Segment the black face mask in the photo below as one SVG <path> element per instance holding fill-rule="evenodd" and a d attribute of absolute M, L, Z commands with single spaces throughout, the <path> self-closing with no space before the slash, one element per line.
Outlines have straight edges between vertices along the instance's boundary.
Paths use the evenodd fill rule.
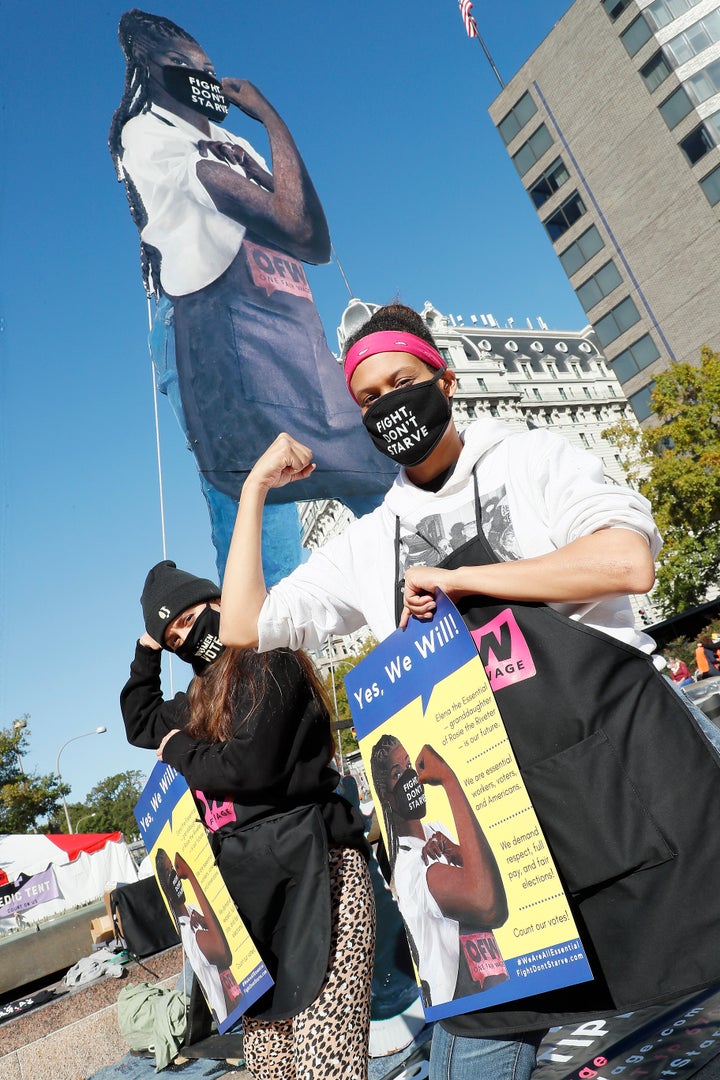
<path fill-rule="evenodd" d="M 163 67 L 163 79 L 166 90 L 176 100 L 219 124 L 227 117 L 229 109 L 220 82 L 213 76 L 201 70 L 169 65 Z"/>
<path fill-rule="evenodd" d="M 185 901 L 185 895 L 183 886 L 180 878 L 174 869 L 169 883 L 171 889 L 179 902 L 184 903 Z"/>
<path fill-rule="evenodd" d="M 416 771 L 409 766 L 395 784 L 392 790 L 392 800 L 394 809 L 399 816 L 406 820 L 415 820 L 424 817 L 426 812 L 426 799 L 424 786 L 419 779 Z"/>
<path fill-rule="evenodd" d="M 207 603 L 205 608 L 196 618 L 184 642 L 174 650 L 176 655 L 192 665 L 195 674 L 201 674 L 207 666 L 219 657 L 226 647 L 219 640 L 220 613 Z"/>
<path fill-rule="evenodd" d="M 382 396 L 369 407 L 363 417 L 363 422 L 378 450 L 402 466 L 413 466 L 421 464 L 434 450 L 448 427 L 451 415 L 451 402 L 436 384 L 446 369 L 441 369 L 429 380 L 406 387 L 401 387 Z"/>

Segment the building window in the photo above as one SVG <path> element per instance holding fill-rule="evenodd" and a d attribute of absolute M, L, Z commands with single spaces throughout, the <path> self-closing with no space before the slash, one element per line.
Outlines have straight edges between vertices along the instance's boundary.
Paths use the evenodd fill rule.
<path fill-rule="evenodd" d="M 535 388 L 533 388 L 533 394 L 536 400 L 542 400 L 542 397 L 539 389 Z"/>
<path fill-rule="evenodd" d="M 537 111 L 537 107 L 529 92 L 526 92 L 511 110 L 498 124 L 498 129 L 505 144 L 508 145 L 512 140 Z"/>
<path fill-rule="evenodd" d="M 670 129 L 674 128 L 691 110 L 693 106 L 687 92 L 682 85 L 676 90 L 659 106 L 659 110 L 663 118 Z"/>
<path fill-rule="evenodd" d="M 698 4 L 701 0 L 655 0 L 645 9 L 644 14 L 650 17 L 657 28 L 662 28 L 675 19 Z"/>
<path fill-rule="evenodd" d="M 452 366 L 451 353 L 450 349 L 446 347 L 438 347 L 438 351 L 445 361 L 448 366 Z"/>
<path fill-rule="evenodd" d="M 547 425 L 551 426 L 554 425 L 554 420 L 553 416 L 551 412 L 544 413 L 544 418 Z"/>
<path fill-rule="evenodd" d="M 485 392 L 487 391 L 487 387 L 485 379 L 479 376 L 477 379 L 478 386 L 481 391 Z"/>
<path fill-rule="evenodd" d="M 563 387 L 559 387 L 559 395 L 562 400 L 565 401 L 567 400 L 567 394 L 564 388 Z"/>
<path fill-rule="evenodd" d="M 691 165 L 695 164 L 698 161 L 710 150 L 714 148 L 715 144 L 715 140 L 710 130 L 705 124 L 700 124 L 695 128 L 684 138 L 680 141 L 679 145 Z"/>
<path fill-rule="evenodd" d="M 593 225 L 583 233 L 579 238 L 558 255 L 566 274 L 570 277 L 576 272 L 599 251 L 604 247 L 604 243 L 595 225 Z"/>
<path fill-rule="evenodd" d="M 640 70 L 640 74 L 644 81 L 648 90 L 652 92 L 669 76 L 671 69 L 669 64 L 662 51 L 660 50 L 652 56 Z"/>
<path fill-rule="evenodd" d="M 594 326 L 596 334 L 604 348 L 633 325 L 638 322 L 640 317 L 635 304 L 630 297 L 626 297 L 607 314 L 597 321 Z"/>
<path fill-rule="evenodd" d="M 611 366 L 616 376 L 621 383 L 627 382 L 630 378 L 659 358 L 660 354 L 654 341 L 648 333 L 639 339 L 623 351 L 611 361 Z"/>
<path fill-rule="evenodd" d="M 561 158 L 557 158 L 539 177 L 528 190 L 528 191 L 537 210 L 569 179 L 569 174 Z"/>
<path fill-rule="evenodd" d="M 630 56 L 634 56 L 640 49 L 652 36 L 652 31 L 650 26 L 641 13 L 627 28 L 619 37 Z"/>
<path fill-rule="evenodd" d="M 552 145 L 552 138 L 544 122 L 533 133 L 529 138 L 512 157 L 514 163 L 520 175 L 524 176 L 527 172 L 544 154 Z"/>
<path fill-rule="evenodd" d="M 720 8 L 699 20 L 686 30 L 669 41 L 665 47 L 678 65 L 686 62 L 720 39 Z"/>
<path fill-rule="evenodd" d="M 720 91 L 720 58 L 710 63 L 703 69 L 687 79 L 685 85 L 698 105 Z"/>
<path fill-rule="evenodd" d="M 700 181 L 700 186 L 712 206 L 717 205 L 720 201 L 720 165 Z"/>
<path fill-rule="evenodd" d="M 533 376 L 529 365 L 525 363 L 521 363 L 520 367 L 525 377 L 529 379 Z"/>
<path fill-rule="evenodd" d="M 605 264 L 585 282 L 576 289 L 576 294 L 583 308 L 587 312 L 622 283 L 622 278 L 612 260 Z"/>
<path fill-rule="evenodd" d="M 555 243 L 571 226 L 575 224 L 586 211 L 585 205 L 577 192 L 573 192 L 550 217 L 543 222 L 550 238 Z"/>
<path fill-rule="evenodd" d="M 613 22 L 620 16 L 625 9 L 629 6 L 630 0 L 601 0 L 602 5 L 608 15 Z"/>
<path fill-rule="evenodd" d="M 630 396 L 628 400 L 638 420 L 642 421 L 648 418 L 652 414 L 651 397 L 654 387 L 654 381 Z"/>
<path fill-rule="evenodd" d="M 591 397 L 591 393 L 589 388 L 587 387 L 583 387 L 584 394 L 586 398 L 590 399 Z"/>
<path fill-rule="evenodd" d="M 584 447 L 589 448 L 589 443 L 588 438 L 584 432 L 579 432 L 579 437 Z"/>
<path fill-rule="evenodd" d="M 553 379 L 557 379 L 558 377 L 557 369 L 553 363 L 547 362 L 547 368 L 548 372 Z"/>

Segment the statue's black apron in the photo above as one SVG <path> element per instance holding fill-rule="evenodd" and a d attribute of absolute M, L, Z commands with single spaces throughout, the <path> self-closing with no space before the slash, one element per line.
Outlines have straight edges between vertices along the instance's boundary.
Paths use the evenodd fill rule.
<path fill-rule="evenodd" d="M 443 1021 L 443 1026 L 460 1035 L 498 1034 L 560 1023 L 584 1013 L 598 1014 L 634 1009 L 720 982 L 720 763 L 684 703 L 647 654 L 600 631 L 569 619 L 546 605 L 473 595 L 456 604 L 476 643 L 528 791 L 566 889 L 595 978 L 593 982 Z M 438 564 L 447 569 L 499 562 L 484 536 L 476 481 L 475 488 L 477 535 Z M 396 536 L 396 613 L 403 609 L 399 578 L 399 521 Z"/>

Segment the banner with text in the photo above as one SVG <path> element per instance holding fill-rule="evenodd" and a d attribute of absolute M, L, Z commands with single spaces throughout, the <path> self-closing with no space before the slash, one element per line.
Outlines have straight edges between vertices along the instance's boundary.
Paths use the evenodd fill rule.
<path fill-rule="evenodd" d="M 59 897 L 60 893 L 53 867 L 49 866 L 45 871 L 29 876 L 23 873 L 13 882 L 0 887 L 0 918 L 21 913 L 41 904 Z"/>
<path fill-rule="evenodd" d="M 714 988 L 676 1002 L 601 1019 L 587 1019 L 577 1024 L 550 1029 L 541 1044 L 533 1080 L 610 1080 L 621 1076 L 628 1080 L 660 1080 L 671 1077 L 691 1077 L 720 1054 L 720 993 Z M 706 1080 L 720 1075 L 714 1065 Z"/>
<path fill-rule="evenodd" d="M 411 619 L 407 629 L 396 631 L 344 677 L 348 698 L 393 874 L 393 886 L 404 921 L 429 1021 L 590 980 L 592 974 L 565 895 L 525 787 L 473 639 L 453 604 L 440 592 L 433 622 Z"/>
<path fill-rule="evenodd" d="M 178 930 L 188 959 L 199 982 L 221 1034 L 228 1030 L 253 1003 L 272 986 L 272 980 L 253 943 L 218 870 L 192 795 L 184 779 L 173 767 L 160 762 L 152 772 L 134 812 L 168 911 Z"/>

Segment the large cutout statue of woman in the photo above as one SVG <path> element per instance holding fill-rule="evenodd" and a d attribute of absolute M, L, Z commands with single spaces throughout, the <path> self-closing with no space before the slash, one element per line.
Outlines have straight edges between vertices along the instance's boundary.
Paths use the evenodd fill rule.
<path fill-rule="evenodd" d="M 316 471 L 306 481 L 274 492 L 279 501 L 335 497 L 359 514 L 375 507 L 394 477 L 394 466 L 382 468 L 346 390 L 341 370 L 329 350 L 302 263 L 326 263 L 331 251 L 324 211 L 292 136 L 278 113 L 254 85 L 237 77 L 217 80 L 210 58 L 188 33 L 167 19 L 134 9 L 121 16 L 118 35 L 127 61 L 124 95 L 113 117 L 109 141 L 119 178 L 125 182 L 131 213 L 140 232 L 143 279 L 147 291 L 158 300 L 152 343 L 161 388 L 168 394 L 196 458 L 209 508 L 219 570 L 222 575 L 240 489 L 260 450 L 285 429 L 315 450 Z M 278 556 L 278 568 L 268 568 L 272 578 L 284 575 L 300 554 L 295 506 L 275 506 L 265 522 Z M 266 128 L 272 162 L 270 170 L 248 141 L 218 127 L 232 106 Z M 298 550 L 288 556 L 288 546 L 295 538 Z"/>

